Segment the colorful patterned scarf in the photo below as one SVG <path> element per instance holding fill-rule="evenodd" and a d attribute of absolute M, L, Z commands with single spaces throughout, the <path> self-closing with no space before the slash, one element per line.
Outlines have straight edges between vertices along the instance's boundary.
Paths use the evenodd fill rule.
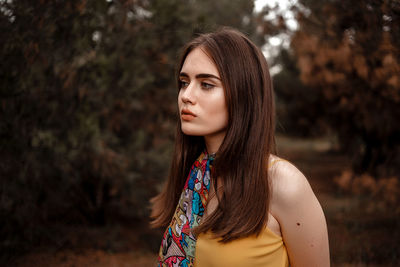
<path fill-rule="evenodd" d="M 196 243 L 196 239 L 191 230 L 199 224 L 203 215 L 207 202 L 210 185 L 211 172 L 214 155 L 209 155 L 204 151 L 194 163 L 191 168 L 178 204 L 171 222 L 164 234 L 160 249 L 158 263 L 158 267 L 176 266 L 189 267 L 194 265 L 194 260 Z"/>

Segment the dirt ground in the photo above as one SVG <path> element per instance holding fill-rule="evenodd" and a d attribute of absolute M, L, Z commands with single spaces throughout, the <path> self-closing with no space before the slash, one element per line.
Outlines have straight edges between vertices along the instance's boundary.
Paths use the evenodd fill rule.
<path fill-rule="evenodd" d="M 396 217 L 388 207 L 372 205 L 375 200 L 367 196 L 346 194 L 340 191 L 333 181 L 334 177 L 338 176 L 345 170 L 349 168 L 350 159 L 345 156 L 332 151 L 332 140 L 327 139 L 315 140 L 308 140 L 278 137 L 278 149 L 279 155 L 291 161 L 306 175 L 324 210 L 327 219 L 329 235 L 332 266 L 400 266 L 400 249 L 398 245 L 400 238 L 400 219 Z M 147 266 L 156 266 L 156 254 L 160 240 L 160 232 L 148 229 L 146 223 L 138 223 L 130 225 L 99 229 L 80 229 L 71 233 L 71 240 L 76 240 L 60 247 L 41 247 L 15 260 L 12 265 L 21 267 L 42 266 L 67 267 L 96 266 L 102 267 Z M 94 247 L 89 239 L 99 239 Z"/>

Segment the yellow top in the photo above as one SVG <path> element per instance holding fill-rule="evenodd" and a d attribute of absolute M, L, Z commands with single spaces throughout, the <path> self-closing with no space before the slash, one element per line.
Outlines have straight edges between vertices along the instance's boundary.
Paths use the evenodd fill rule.
<path fill-rule="evenodd" d="M 197 239 L 195 255 L 195 267 L 218 267 L 222 266 L 237 267 L 288 267 L 289 265 L 287 250 L 283 241 L 282 237 L 273 232 L 267 227 L 258 237 L 252 236 L 239 239 L 225 244 L 220 242 L 210 233 L 200 234 Z M 277 162 L 287 160 L 281 159 L 273 159 L 269 166 L 270 167 Z"/>
<path fill-rule="evenodd" d="M 200 234 L 197 240 L 195 256 L 195 267 L 218 267 L 222 266 L 237 267 L 245 267 L 249 266 L 254 267 L 289 267 L 287 251 L 285 246 L 281 237 L 274 233 L 267 227 L 258 237 L 253 236 L 235 240 L 226 244 L 218 242 L 218 239 L 214 238 L 211 233 Z"/>

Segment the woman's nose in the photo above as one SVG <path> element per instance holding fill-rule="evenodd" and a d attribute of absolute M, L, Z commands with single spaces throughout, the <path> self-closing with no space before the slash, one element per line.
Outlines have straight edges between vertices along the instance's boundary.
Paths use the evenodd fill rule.
<path fill-rule="evenodd" d="M 185 89 L 181 89 L 181 98 L 183 103 L 188 103 L 195 104 L 195 86 L 193 82 L 191 82 Z"/>

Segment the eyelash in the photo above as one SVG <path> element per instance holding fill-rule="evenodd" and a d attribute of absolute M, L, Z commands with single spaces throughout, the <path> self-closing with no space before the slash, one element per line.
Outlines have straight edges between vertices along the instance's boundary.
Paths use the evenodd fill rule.
<path fill-rule="evenodd" d="M 209 83 L 203 82 L 200 83 L 202 89 L 206 90 L 210 90 L 214 88 L 216 86 L 214 85 Z M 181 88 L 185 88 L 191 83 L 183 80 L 182 80 L 180 81 L 179 82 L 180 88 L 183 89 Z"/>
<path fill-rule="evenodd" d="M 182 80 L 180 80 L 179 82 L 179 86 L 182 90 L 182 88 L 186 88 L 189 84 L 190 83 Z"/>
<path fill-rule="evenodd" d="M 203 82 L 201 82 L 201 84 L 202 88 L 206 90 L 210 90 L 214 88 L 215 86 L 211 84 Z"/>

